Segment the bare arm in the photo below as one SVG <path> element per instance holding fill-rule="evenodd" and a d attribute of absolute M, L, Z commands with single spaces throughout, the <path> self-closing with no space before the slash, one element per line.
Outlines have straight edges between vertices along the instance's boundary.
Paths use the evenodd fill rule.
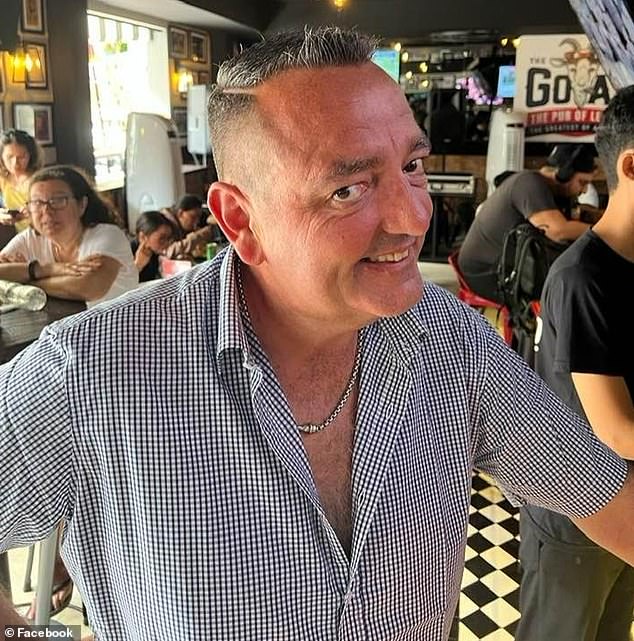
<path fill-rule="evenodd" d="M 572 379 L 584 411 L 597 437 L 610 447 L 622 457 L 628 459 L 634 459 L 634 405 L 625 381 L 622 377 L 572 372 Z"/>
<path fill-rule="evenodd" d="M 561 243 L 574 240 L 583 234 L 590 226 L 589 224 L 575 220 L 567 220 L 560 210 L 552 209 L 534 213 L 528 217 L 530 223 L 543 230 L 546 236 L 551 240 L 555 242 Z"/>
<path fill-rule="evenodd" d="M 590 538 L 602 547 L 616 555 L 630 565 L 634 566 L 634 510 L 634 466 L 630 463 L 628 474 L 623 486 L 617 495 L 603 508 L 592 516 L 581 519 L 573 519 L 574 523 Z"/>
<path fill-rule="evenodd" d="M 134 256 L 134 261 L 138 271 L 142 271 L 146 267 L 153 255 L 153 251 L 146 246 L 146 241 L 139 242 L 139 244 Z"/>
<path fill-rule="evenodd" d="M 173 259 L 175 258 L 197 256 L 204 256 L 207 243 L 212 241 L 214 234 L 213 225 L 206 225 L 205 227 L 189 233 L 182 240 L 171 243 L 166 252 L 166 256 Z"/>
<path fill-rule="evenodd" d="M 28 283 L 29 281 L 28 264 L 21 255 L 15 255 L 9 256 L 0 254 L 0 279 L 20 283 Z"/>
<path fill-rule="evenodd" d="M 120 268 L 120 263 L 112 257 L 107 256 L 95 255 L 73 263 L 56 263 L 40 266 L 36 271 L 37 279 L 32 283 L 43 289 L 48 295 L 69 300 L 91 301 L 102 297 L 107 293 L 115 279 Z"/>

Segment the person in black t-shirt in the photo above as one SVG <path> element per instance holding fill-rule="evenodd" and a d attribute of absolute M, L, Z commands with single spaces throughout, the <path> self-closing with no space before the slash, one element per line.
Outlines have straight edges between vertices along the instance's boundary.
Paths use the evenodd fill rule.
<path fill-rule="evenodd" d="M 165 215 L 158 211 L 147 211 L 140 215 L 136 224 L 136 238 L 131 241 L 131 246 L 136 266 L 139 271 L 139 282 L 143 282 L 160 278 L 159 267 L 159 255 L 163 253 L 172 241 L 175 231 L 172 223 Z"/>
<path fill-rule="evenodd" d="M 598 222 L 558 258 L 551 268 L 542 294 L 541 337 L 537 343 L 536 370 L 568 405 L 587 418 L 598 436 L 624 458 L 634 459 L 634 336 L 631 319 L 624 311 L 624 304 L 634 277 L 634 85 L 617 93 L 606 110 L 596 135 L 596 146 L 606 175 L 610 196 L 606 211 Z M 521 619 L 515 641 L 629 641 L 634 607 L 634 569 L 587 538 L 567 517 L 538 507 L 529 506 L 521 509 L 520 524 L 521 535 L 520 558 L 523 570 L 520 600 Z"/>

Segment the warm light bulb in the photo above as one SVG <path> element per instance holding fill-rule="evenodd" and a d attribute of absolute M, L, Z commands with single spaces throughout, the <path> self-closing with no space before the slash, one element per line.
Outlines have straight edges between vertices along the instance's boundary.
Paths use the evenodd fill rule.
<path fill-rule="evenodd" d="M 401 60 L 404 64 L 405 63 L 409 60 L 409 53 L 406 51 L 401 54 Z"/>
<path fill-rule="evenodd" d="M 407 79 L 411 79 L 413 75 L 412 71 L 407 71 L 405 75 L 405 76 Z"/>
<path fill-rule="evenodd" d="M 519 46 L 521 40 L 520 37 L 517 37 L 512 40 L 513 47 L 516 48 Z"/>
<path fill-rule="evenodd" d="M 333 3 L 336 8 L 340 11 L 345 7 L 346 1 L 347 0 L 333 0 Z"/>
<path fill-rule="evenodd" d="M 190 70 L 185 69 L 181 69 L 178 73 L 178 93 L 184 94 L 188 92 L 189 86 L 193 85 L 193 76 Z"/>
<path fill-rule="evenodd" d="M 24 68 L 26 63 L 26 59 L 25 55 L 23 51 L 18 50 L 13 57 L 13 65 L 14 69 L 20 70 L 20 69 Z"/>
<path fill-rule="evenodd" d="M 500 40 L 500 43 L 502 47 L 506 47 L 508 44 L 509 39 L 506 37 L 505 37 Z"/>
<path fill-rule="evenodd" d="M 427 62 L 422 62 L 419 66 L 420 69 L 422 73 L 427 73 L 428 69 L 428 65 Z"/>
<path fill-rule="evenodd" d="M 396 42 L 393 48 L 398 52 L 400 52 L 402 47 L 401 43 L 400 42 Z"/>

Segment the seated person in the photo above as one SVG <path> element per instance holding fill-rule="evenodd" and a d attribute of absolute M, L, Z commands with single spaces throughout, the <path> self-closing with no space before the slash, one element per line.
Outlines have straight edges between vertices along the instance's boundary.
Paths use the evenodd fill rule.
<path fill-rule="evenodd" d="M 147 211 L 140 215 L 136 224 L 136 238 L 131 241 L 131 247 L 134 257 L 134 261 L 139 273 L 139 281 L 144 282 L 160 278 L 159 265 L 159 255 L 163 254 L 174 237 L 175 231 L 172 222 L 162 213 L 158 211 Z"/>
<path fill-rule="evenodd" d="M 85 301 L 88 306 L 113 298 L 138 286 L 138 274 L 126 235 L 116 223 L 114 215 L 106 202 L 102 200 L 81 170 L 70 166 L 54 166 L 41 169 L 31 178 L 27 205 L 31 218 L 31 227 L 14 237 L 0 253 L 0 278 L 22 283 L 31 283 L 43 289 L 48 295 L 65 299 Z"/>
<path fill-rule="evenodd" d="M 547 237 L 555 242 L 565 244 L 576 239 L 589 228 L 589 223 L 567 219 L 557 198 L 569 200 L 583 193 L 595 174 L 594 152 L 590 146 L 580 145 L 557 145 L 549 157 L 547 164 L 538 171 L 527 170 L 518 172 L 506 178 L 482 204 L 470 228 L 460 249 L 458 258 L 459 266 L 470 288 L 483 297 L 502 303 L 502 298 L 497 286 L 497 268 L 507 232 L 525 220 L 542 229 Z"/>
<path fill-rule="evenodd" d="M 112 211 L 97 193 L 81 170 L 68 166 L 54 166 L 39 170 L 31 178 L 27 205 L 31 218 L 31 227 L 18 234 L 0 253 L 0 278 L 39 286 L 50 296 L 85 301 L 90 306 L 135 288 L 138 284 L 138 275 L 126 235 L 117 225 Z M 73 587 L 70 577 L 58 553 L 55 564 L 51 611 L 51 616 L 70 604 Z M 35 611 L 33 603 L 26 618 L 34 619 Z"/>
<path fill-rule="evenodd" d="M 3 219 L 1 224 L 14 226 L 17 232 L 27 228 L 29 223 L 25 205 L 28 198 L 29 179 L 42 165 L 42 152 L 40 146 L 33 137 L 24 131 L 16 129 L 10 129 L 3 132 L 0 138 L 0 189 L 3 207 L 17 213 L 12 217 Z"/>
<path fill-rule="evenodd" d="M 161 210 L 172 222 L 176 231 L 176 239 L 166 248 L 165 255 L 171 259 L 178 259 L 193 260 L 205 257 L 207 243 L 214 241 L 215 237 L 214 225 L 208 224 L 201 226 L 203 214 L 202 209 L 203 202 L 197 195 L 186 194 L 179 201 L 175 208 Z"/>

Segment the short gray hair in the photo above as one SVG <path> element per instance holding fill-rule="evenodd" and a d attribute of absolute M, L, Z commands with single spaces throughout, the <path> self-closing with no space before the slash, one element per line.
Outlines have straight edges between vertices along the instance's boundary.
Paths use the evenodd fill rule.
<path fill-rule="evenodd" d="M 324 26 L 315 28 L 308 27 L 279 33 L 245 49 L 233 58 L 222 63 L 219 69 L 216 82 L 212 87 L 208 105 L 209 128 L 214 159 L 219 172 L 223 172 L 224 151 L 232 124 L 251 110 L 254 100 L 250 91 L 267 80 L 289 70 L 298 69 L 313 69 L 337 66 L 360 65 L 370 60 L 378 45 L 378 39 L 351 29 L 342 29 L 338 27 Z"/>

